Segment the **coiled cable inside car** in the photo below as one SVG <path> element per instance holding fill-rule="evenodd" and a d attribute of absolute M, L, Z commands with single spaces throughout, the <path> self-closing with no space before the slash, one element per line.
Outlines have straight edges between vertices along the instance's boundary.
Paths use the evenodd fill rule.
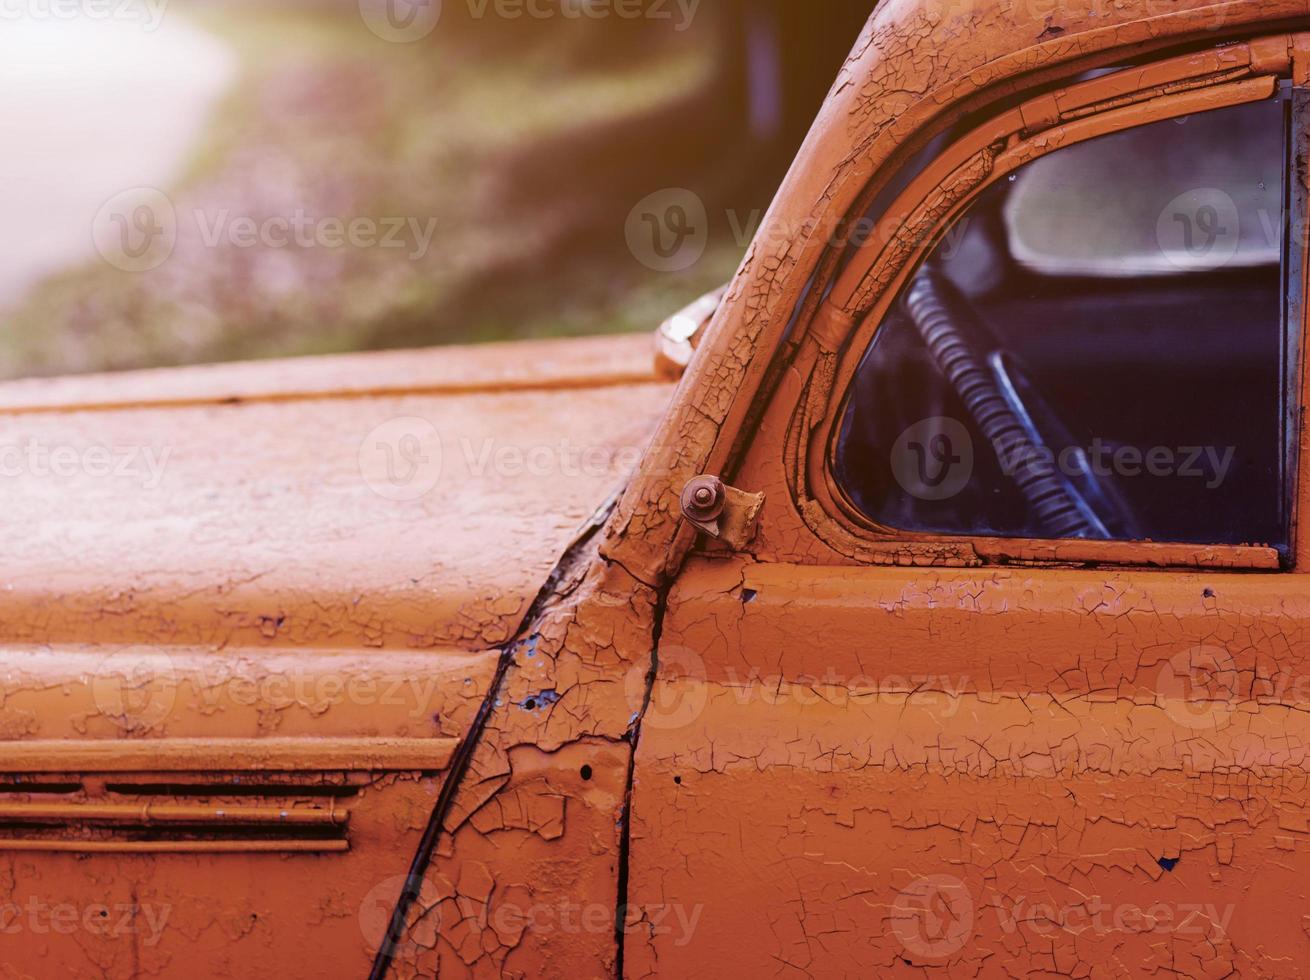
<path fill-rule="evenodd" d="M 1024 422 L 1004 394 L 1000 382 L 968 338 L 984 333 L 953 284 L 938 270 L 926 265 L 915 277 L 905 297 L 903 305 L 940 371 L 960 398 L 972 422 L 985 437 L 1015 483 L 1043 531 L 1053 538 L 1107 538 L 1108 532 L 1090 508 L 1049 463 L 1053 456 L 1035 431 Z"/>

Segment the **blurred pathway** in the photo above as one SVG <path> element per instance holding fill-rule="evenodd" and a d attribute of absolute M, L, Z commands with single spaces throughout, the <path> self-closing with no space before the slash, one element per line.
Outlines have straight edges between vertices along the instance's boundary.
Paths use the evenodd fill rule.
<path fill-rule="evenodd" d="M 213 106 L 235 72 L 235 57 L 224 45 L 169 10 L 163 0 L 143 0 L 118 18 L 38 19 L 38 15 L 9 13 L 0 25 L 0 287 L 0 306 L 8 306 L 43 276 L 94 257 L 91 224 L 104 202 L 123 190 L 145 185 L 164 188 L 180 174 Z M 60 4 L 31 5 L 45 11 Z"/>

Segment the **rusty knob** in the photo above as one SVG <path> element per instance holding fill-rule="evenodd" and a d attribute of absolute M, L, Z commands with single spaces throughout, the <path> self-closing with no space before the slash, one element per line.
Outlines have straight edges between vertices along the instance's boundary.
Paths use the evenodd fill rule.
<path fill-rule="evenodd" d="M 703 522 L 714 520 L 722 513 L 726 499 L 723 483 L 715 476 L 701 476 L 690 481 L 684 489 L 681 498 L 681 505 L 685 516 L 692 520 Z"/>

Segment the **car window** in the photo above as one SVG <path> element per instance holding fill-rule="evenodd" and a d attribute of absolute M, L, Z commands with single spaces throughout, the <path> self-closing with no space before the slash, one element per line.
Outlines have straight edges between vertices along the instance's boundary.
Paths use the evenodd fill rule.
<path fill-rule="evenodd" d="M 838 434 L 834 472 L 838 484 L 856 508 L 878 525 L 918 532 L 1041 538 L 1078 538 L 1282 546 L 1287 538 L 1284 285 L 1289 107 L 1282 97 L 1104 135 L 1039 158 L 988 188 L 952 226 L 913 275 L 877 330 L 853 381 Z"/>

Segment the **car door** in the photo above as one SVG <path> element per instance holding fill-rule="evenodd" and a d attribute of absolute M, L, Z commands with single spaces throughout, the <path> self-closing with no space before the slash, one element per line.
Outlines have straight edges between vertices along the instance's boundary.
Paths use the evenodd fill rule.
<path fill-rule="evenodd" d="M 876 234 L 846 247 L 743 457 L 726 481 L 766 497 L 754 539 L 738 550 L 704 537 L 672 587 L 660 636 L 658 674 L 637 752 L 630 862 L 628 971 L 689 975 L 854 975 L 927 969 L 1018 974 L 1285 974 L 1310 953 L 1302 921 L 1308 859 L 1306 762 L 1310 595 L 1295 518 L 1301 447 L 1306 95 L 1290 81 L 1303 40 L 1284 35 L 1081 75 L 941 132 L 866 214 Z"/>

